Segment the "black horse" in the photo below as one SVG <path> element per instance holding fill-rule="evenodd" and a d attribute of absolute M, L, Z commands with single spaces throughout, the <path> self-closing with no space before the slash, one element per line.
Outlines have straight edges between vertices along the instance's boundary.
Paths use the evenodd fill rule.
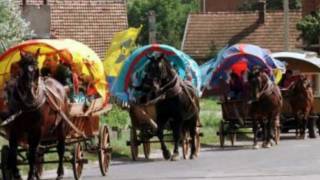
<path fill-rule="evenodd" d="M 191 150 L 190 159 L 197 157 L 195 142 L 196 129 L 199 122 L 199 101 L 194 88 L 191 84 L 180 79 L 180 78 L 167 60 L 166 61 L 163 55 L 157 57 L 153 56 L 149 56 L 149 61 L 145 68 L 145 75 L 140 86 L 135 88 L 138 90 L 143 91 L 145 95 L 138 100 L 140 104 L 154 104 L 156 108 L 158 130 L 157 128 L 157 135 L 160 141 L 164 159 L 178 160 L 179 156 L 178 146 L 181 141 L 181 137 L 188 132 L 190 133 L 191 141 Z M 163 132 L 168 121 L 171 126 L 173 132 L 174 146 L 173 155 L 171 156 L 170 152 L 164 142 L 164 136 Z"/>
<path fill-rule="evenodd" d="M 9 151 L 8 164 L 2 166 L 7 168 L 1 170 L 6 172 L 5 179 L 21 179 L 19 171 L 17 167 L 17 161 L 18 145 L 28 145 L 28 151 L 27 155 L 29 164 L 29 168 L 28 180 L 39 179 L 37 172 L 41 171 L 36 164 L 43 163 L 38 159 L 41 155 L 38 149 L 40 142 L 47 140 L 51 142 L 57 143 L 57 150 L 59 156 L 58 179 L 62 178 L 63 174 L 63 160 L 65 149 L 65 139 L 64 122 L 61 114 L 59 111 L 67 115 L 68 111 L 67 96 L 63 86 L 58 82 L 51 78 L 44 79 L 39 76 L 39 70 L 37 64 L 37 58 L 39 54 L 39 51 L 35 54 L 20 52 L 21 59 L 18 63 L 19 73 L 14 83 L 5 88 L 6 89 L 8 100 L 5 110 L 1 110 L 2 119 L 12 119 L 11 123 L 8 121 L 5 128 L 9 141 Z M 53 102 L 57 106 L 53 107 Z"/>

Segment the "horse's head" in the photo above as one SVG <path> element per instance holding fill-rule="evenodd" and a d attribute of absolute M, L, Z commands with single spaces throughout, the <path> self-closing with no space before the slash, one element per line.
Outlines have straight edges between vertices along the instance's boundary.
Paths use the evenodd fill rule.
<path fill-rule="evenodd" d="M 39 53 L 39 48 L 36 53 L 37 54 L 34 54 L 26 52 L 21 51 L 20 54 L 21 58 L 18 64 L 19 64 L 20 70 L 20 76 L 21 80 L 25 83 L 29 83 L 35 80 L 39 75 L 39 70 L 37 64 L 37 60 Z"/>
<path fill-rule="evenodd" d="M 310 80 L 303 75 L 299 75 L 298 77 L 291 88 L 289 88 L 293 90 L 293 92 L 300 93 L 306 93 L 312 88 L 312 84 L 311 84 Z"/>
<path fill-rule="evenodd" d="M 161 87 L 165 85 L 171 80 L 173 75 L 172 73 L 172 69 L 170 65 L 165 59 L 163 54 L 161 54 L 161 55 L 157 57 L 153 56 L 148 56 L 149 61 L 145 69 L 145 76 L 143 79 L 143 83 L 148 86 L 154 91 L 158 91 Z"/>
<path fill-rule="evenodd" d="M 258 100 L 265 90 L 269 80 L 268 77 L 268 76 L 261 67 L 254 67 L 253 70 L 248 72 L 248 81 L 251 99 L 256 100 Z"/>

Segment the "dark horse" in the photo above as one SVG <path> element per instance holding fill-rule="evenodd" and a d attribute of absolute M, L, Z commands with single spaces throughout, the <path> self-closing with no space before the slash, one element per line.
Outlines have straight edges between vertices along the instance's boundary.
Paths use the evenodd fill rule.
<path fill-rule="evenodd" d="M 8 102 L 6 110 L 2 112 L 2 119 L 13 119 L 13 121 L 7 123 L 5 126 L 9 142 L 9 154 L 7 167 L 9 176 L 8 179 L 21 179 L 21 176 L 17 167 L 17 152 L 18 145 L 27 145 L 28 149 L 27 158 L 28 156 L 29 167 L 28 180 L 38 179 L 36 163 L 42 163 L 38 161 L 39 154 L 38 149 L 40 142 L 47 140 L 51 142 L 57 143 L 57 149 L 59 157 L 59 166 L 57 172 L 59 180 L 64 175 L 63 166 L 63 160 L 65 149 L 65 135 L 64 128 L 65 124 L 61 115 L 58 111 L 62 111 L 64 114 L 68 114 L 67 97 L 63 86 L 55 80 L 51 78 L 42 79 L 39 75 L 39 70 L 37 64 L 37 58 L 39 54 L 39 49 L 36 54 L 21 52 L 21 59 L 18 63 L 19 67 L 19 73 L 14 82 L 6 87 L 6 90 Z M 56 107 L 52 107 L 54 103 Z"/>
<path fill-rule="evenodd" d="M 191 84 L 180 79 L 180 78 L 163 55 L 156 58 L 153 56 L 149 57 L 149 61 L 145 69 L 145 75 L 139 88 L 138 89 L 144 92 L 147 95 L 140 99 L 140 104 L 154 104 L 156 112 L 156 121 L 158 126 L 157 131 L 157 135 L 160 141 L 164 159 L 179 160 L 179 155 L 178 147 L 182 137 L 186 132 L 189 132 L 191 139 L 191 150 L 190 159 L 197 157 L 195 142 L 196 129 L 199 122 L 199 103 L 198 98 L 196 95 L 196 91 Z M 169 123 L 173 132 L 174 146 L 173 154 L 171 157 L 171 154 L 164 142 L 164 136 L 163 132 L 167 123 Z"/>
<path fill-rule="evenodd" d="M 296 123 L 296 137 L 300 136 L 302 138 L 306 137 L 305 136 L 305 131 L 308 126 L 309 132 L 309 137 L 311 138 L 315 138 L 314 127 L 313 128 L 314 123 L 311 121 L 309 121 L 309 117 L 313 110 L 314 97 L 312 87 L 310 82 L 305 76 L 301 75 L 299 75 L 292 84 L 289 88 L 287 93 L 284 96 L 284 100 L 288 102 L 290 104 L 291 108 L 291 112 L 295 115 Z"/>
<path fill-rule="evenodd" d="M 258 148 L 257 139 L 259 127 L 260 125 L 262 129 L 263 147 L 267 148 L 271 147 L 271 139 L 274 139 L 276 144 L 278 144 L 280 140 L 280 116 L 282 104 L 282 98 L 280 90 L 276 84 L 270 80 L 266 72 L 264 72 L 262 68 L 256 67 L 251 71 L 249 72 L 248 77 L 249 88 L 251 93 L 250 98 L 251 98 L 250 103 L 250 115 L 252 116 L 253 120 L 254 144 L 254 148 Z"/>

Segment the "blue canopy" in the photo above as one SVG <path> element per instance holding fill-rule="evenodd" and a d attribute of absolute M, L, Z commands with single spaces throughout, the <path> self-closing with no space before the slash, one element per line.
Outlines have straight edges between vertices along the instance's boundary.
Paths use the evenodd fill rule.
<path fill-rule="evenodd" d="M 161 53 L 165 55 L 165 59 L 169 61 L 172 66 L 177 72 L 182 79 L 186 79 L 189 72 L 192 76 L 192 83 L 197 90 L 200 96 L 201 76 L 199 68 L 197 64 L 192 58 L 181 51 L 173 47 L 167 45 L 159 44 L 152 44 L 137 49 L 126 59 L 118 77 L 115 82 L 111 90 L 112 95 L 118 99 L 124 102 L 128 102 L 130 98 L 134 93 L 130 92 L 130 84 L 140 84 L 143 77 L 144 69 L 149 60 L 146 55 L 151 55 L 157 53 Z"/>
<path fill-rule="evenodd" d="M 244 62 L 247 64 L 247 68 L 250 70 L 255 66 L 259 66 L 266 69 L 271 79 L 274 80 L 273 69 L 279 69 L 283 70 L 285 67 L 282 62 L 276 60 L 270 56 L 270 52 L 268 50 L 260 48 L 259 46 L 248 44 L 237 44 L 226 48 L 222 49 L 219 53 L 217 57 L 214 61 L 210 61 L 210 68 L 207 67 L 206 75 L 203 76 L 203 84 L 209 89 L 217 90 L 219 87 L 219 79 L 223 78 L 224 79 L 228 78 L 228 73 L 234 65 L 240 62 Z M 205 70 L 205 66 L 200 69 Z"/>

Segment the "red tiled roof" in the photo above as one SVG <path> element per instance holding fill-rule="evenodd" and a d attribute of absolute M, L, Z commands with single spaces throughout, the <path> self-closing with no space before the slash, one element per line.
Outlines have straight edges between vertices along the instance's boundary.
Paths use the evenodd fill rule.
<path fill-rule="evenodd" d="M 183 43 L 182 50 L 189 54 L 194 58 L 200 60 L 206 60 L 211 52 L 212 46 L 214 45 L 219 49 L 229 44 L 230 45 L 237 43 L 252 43 L 269 49 L 272 51 L 279 51 L 284 49 L 284 23 L 283 12 L 274 11 L 266 13 L 265 22 L 264 24 L 259 23 L 259 12 L 221 12 L 213 13 L 193 14 L 189 15 Z M 298 41 L 299 33 L 296 29 L 296 24 L 301 17 L 301 11 L 296 11 L 294 12 L 290 12 L 290 36 L 289 40 L 290 48 L 294 48 L 301 43 Z"/>
<path fill-rule="evenodd" d="M 111 40 L 115 33 L 123 30 L 128 27 L 127 12 L 125 0 L 46 0 L 51 7 L 51 31 L 53 31 L 58 38 L 68 38 L 80 41 L 87 45 L 97 52 L 97 53 L 102 59 L 105 55 L 106 48 L 111 44 Z M 43 0 L 27 0 L 27 5 L 43 5 Z M 23 0 L 19 0 L 20 5 Z"/>

